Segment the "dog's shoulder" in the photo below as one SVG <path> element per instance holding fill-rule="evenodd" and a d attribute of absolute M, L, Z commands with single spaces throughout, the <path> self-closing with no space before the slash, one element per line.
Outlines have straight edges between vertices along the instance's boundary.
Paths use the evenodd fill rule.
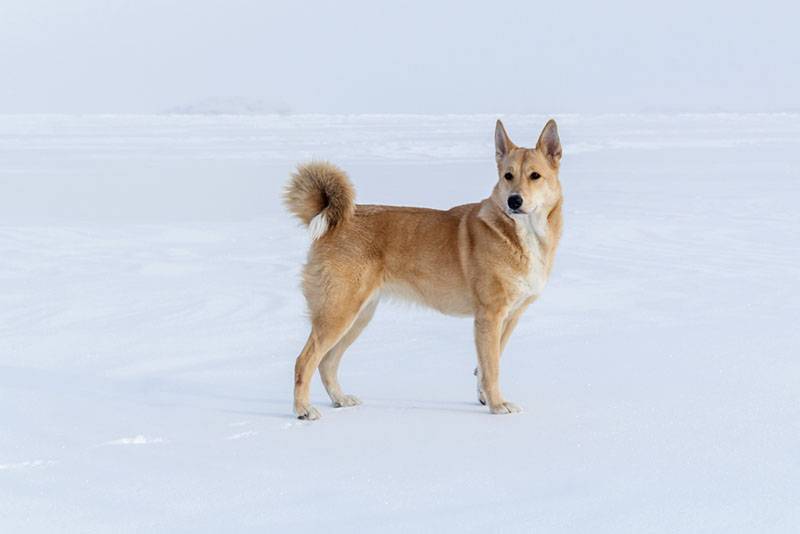
<path fill-rule="evenodd" d="M 549 276 L 553 242 L 552 222 L 546 214 L 534 214 L 510 217 L 494 206 L 490 199 L 480 204 L 477 210 L 473 213 L 475 232 L 479 242 L 475 248 L 480 252 L 480 262 L 487 269 L 487 274 L 498 279 L 507 290 L 522 300 L 538 296 L 543 290 Z"/>

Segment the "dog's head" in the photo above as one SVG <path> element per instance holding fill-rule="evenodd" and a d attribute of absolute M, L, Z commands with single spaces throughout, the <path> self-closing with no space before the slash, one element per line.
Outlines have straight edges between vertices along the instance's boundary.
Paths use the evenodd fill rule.
<path fill-rule="evenodd" d="M 562 151 L 556 123 L 552 118 L 545 124 L 534 149 L 517 147 L 510 139 L 501 121 L 497 120 L 495 134 L 496 159 L 499 178 L 492 195 L 493 199 L 503 211 L 511 217 L 522 216 L 542 211 L 549 212 L 561 197 L 561 188 L 558 176 Z"/>

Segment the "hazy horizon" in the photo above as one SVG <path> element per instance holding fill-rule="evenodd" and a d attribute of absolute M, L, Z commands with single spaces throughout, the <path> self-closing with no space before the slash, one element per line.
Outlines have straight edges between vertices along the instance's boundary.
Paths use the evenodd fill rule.
<path fill-rule="evenodd" d="M 0 8 L 0 71 L 5 75 L 0 91 L 0 113 L 156 113 L 168 111 L 205 111 L 214 106 L 247 112 L 350 113 L 523 113 L 652 112 L 797 112 L 800 106 L 795 95 L 800 76 L 797 68 L 800 51 L 792 26 L 799 8 L 782 2 L 741 7 L 715 2 L 699 5 L 674 3 L 664 6 L 617 3 L 506 4 L 499 6 L 460 3 L 384 5 L 353 1 L 294 5 L 243 1 L 143 2 L 79 0 L 74 2 L 6 0 Z"/>

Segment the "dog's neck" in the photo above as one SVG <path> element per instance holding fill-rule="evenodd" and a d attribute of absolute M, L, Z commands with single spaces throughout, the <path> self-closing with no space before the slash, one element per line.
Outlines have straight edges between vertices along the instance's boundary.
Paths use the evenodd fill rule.
<path fill-rule="evenodd" d="M 518 230 L 528 234 L 533 238 L 540 240 L 547 240 L 548 220 L 549 210 L 541 208 L 532 210 L 528 213 L 524 214 L 512 214 L 510 216 L 518 228 Z"/>
<path fill-rule="evenodd" d="M 520 245 L 526 252 L 530 259 L 544 267 L 548 274 L 550 269 L 557 245 L 561 235 L 562 220 L 561 211 L 562 200 L 560 197 L 554 205 L 539 207 L 526 214 L 510 215 L 504 210 L 500 210 L 504 216 L 512 220 Z"/>
<path fill-rule="evenodd" d="M 529 213 L 523 214 L 514 214 L 510 215 L 514 225 L 519 244 L 533 263 L 538 264 L 544 264 L 550 238 L 548 224 L 548 213 L 542 209 L 533 209 Z"/>
<path fill-rule="evenodd" d="M 561 231 L 561 198 L 553 205 L 540 207 L 525 214 L 509 214 L 494 198 L 490 197 L 483 202 L 478 215 L 492 226 L 499 229 L 506 228 L 507 230 L 501 233 L 509 233 L 517 236 L 521 246 L 526 247 L 535 243 L 537 248 L 546 249 L 555 249 L 553 241 L 559 239 Z"/>

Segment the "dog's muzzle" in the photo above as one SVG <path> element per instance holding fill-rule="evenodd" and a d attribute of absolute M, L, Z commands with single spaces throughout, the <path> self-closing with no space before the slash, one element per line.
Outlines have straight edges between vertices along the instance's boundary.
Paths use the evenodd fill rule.
<path fill-rule="evenodd" d="M 518 210 L 523 204 L 523 198 L 519 195 L 515 194 L 508 197 L 507 203 L 509 208 L 514 211 Z"/>

